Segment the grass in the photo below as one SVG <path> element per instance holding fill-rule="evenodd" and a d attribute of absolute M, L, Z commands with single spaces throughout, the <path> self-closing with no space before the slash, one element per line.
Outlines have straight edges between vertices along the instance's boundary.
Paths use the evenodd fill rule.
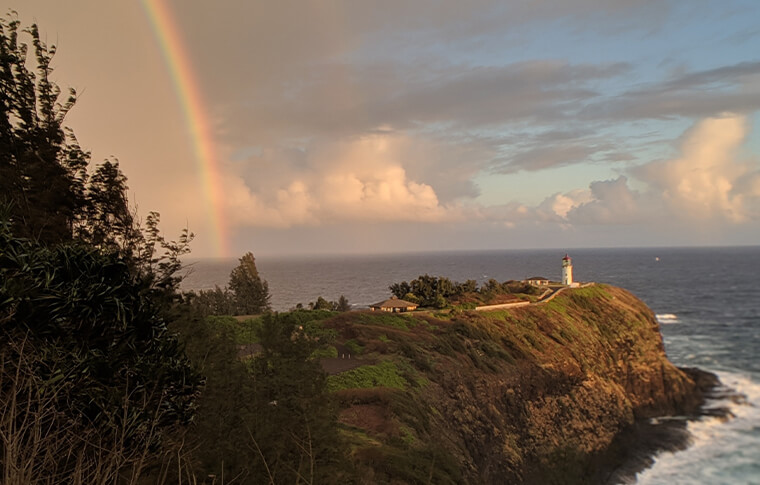
<path fill-rule="evenodd" d="M 388 361 L 384 361 L 374 365 L 367 365 L 356 368 L 340 374 L 328 377 L 328 389 L 332 392 L 345 389 L 384 387 L 399 389 L 403 390 L 407 388 L 409 384 L 407 380 L 402 377 L 400 370 L 395 363 Z"/>
<path fill-rule="evenodd" d="M 362 313 L 358 321 L 360 323 L 371 325 L 379 325 L 397 328 L 404 330 L 408 330 L 414 327 L 419 323 L 414 317 L 401 314 L 385 313 L 384 312 L 372 313 L 366 312 L 368 313 Z"/>
<path fill-rule="evenodd" d="M 335 346 L 328 346 L 325 348 L 321 348 L 316 350 L 311 354 L 311 358 L 319 359 L 320 358 L 338 358 L 338 352 Z"/>
<path fill-rule="evenodd" d="M 258 332 L 261 326 L 262 320 L 261 316 L 252 317 L 241 321 L 232 316 L 213 316 L 207 316 L 207 320 L 212 327 L 224 332 L 229 332 L 235 344 L 240 345 L 258 343 Z M 287 315 L 296 321 L 296 325 L 300 325 L 307 335 L 329 341 L 334 338 L 336 334 L 335 330 L 323 328 L 322 322 L 338 314 L 338 312 L 323 310 L 296 310 L 289 312 L 284 312 L 283 315 Z"/>
<path fill-rule="evenodd" d="M 364 346 L 360 344 L 355 340 L 354 339 L 350 339 L 343 344 L 350 350 L 352 354 L 357 355 L 361 355 L 364 350 Z"/>

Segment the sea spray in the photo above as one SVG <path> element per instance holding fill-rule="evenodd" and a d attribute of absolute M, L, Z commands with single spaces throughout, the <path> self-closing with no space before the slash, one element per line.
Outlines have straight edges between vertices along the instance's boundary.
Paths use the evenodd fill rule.
<path fill-rule="evenodd" d="M 708 415 L 687 425 L 692 438 L 691 446 L 680 452 L 664 452 L 656 456 L 654 465 L 638 474 L 637 483 L 644 485 L 672 485 L 704 483 L 717 484 L 759 483 L 756 478 L 760 472 L 760 450 L 757 446 L 758 424 L 760 420 L 760 383 L 741 373 L 718 371 L 718 375 L 725 388 L 718 390 L 718 397 L 707 401 L 706 408 L 724 408 L 727 412 L 714 416 Z"/>

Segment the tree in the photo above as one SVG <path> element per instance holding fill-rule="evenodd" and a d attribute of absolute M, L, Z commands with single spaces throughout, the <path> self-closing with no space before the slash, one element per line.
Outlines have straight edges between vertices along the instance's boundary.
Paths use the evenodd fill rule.
<path fill-rule="evenodd" d="M 129 247 L 138 242 L 140 238 L 126 194 L 127 189 L 126 178 L 120 169 L 117 161 L 113 162 L 107 160 L 99 165 L 89 180 L 85 190 L 84 204 L 78 222 L 75 226 L 74 236 L 97 247 L 106 248 L 115 250 L 126 249 L 127 253 L 135 248 Z"/>
<path fill-rule="evenodd" d="M 351 310 L 351 306 L 347 298 L 343 295 L 341 295 L 338 301 L 335 309 L 340 312 L 347 312 Z"/>
<path fill-rule="evenodd" d="M 400 299 L 403 299 L 405 295 L 406 295 L 412 291 L 411 287 L 409 283 L 405 281 L 399 283 L 394 283 L 389 286 L 389 289 L 393 295 Z"/>
<path fill-rule="evenodd" d="M 310 302 L 308 307 L 312 310 L 334 310 L 335 305 L 334 302 L 327 301 L 326 299 L 321 296 L 319 296 L 315 302 Z"/>
<path fill-rule="evenodd" d="M 230 275 L 229 287 L 234 295 L 236 302 L 236 310 L 237 314 L 246 315 L 263 313 L 270 310 L 270 296 L 267 282 L 261 279 L 255 264 L 255 259 L 252 253 L 248 252 L 239 259 L 239 265 L 233 269 Z"/>
<path fill-rule="evenodd" d="M 268 314 L 263 319 L 259 334 L 262 352 L 256 355 L 251 365 L 256 409 L 255 421 L 250 431 L 249 444 L 258 455 L 254 464 L 258 476 L 269 477 L 270 483 L 346 483 L 345 468 L 346 450 L 338 433 L 336 407 L 326 385 L 326 375 L 319 362 L 311 357 L 321 344 L 301 329 L 304 325 L 295 314 L 286 315 Z"/>
<path fill-rule="evenodd" d="M 478 288 L 477 281 L 471 279 L 467 279 L 464 283 L 456 283 L 455 294 L 459 295 L 463 295 L 468 293 L 472 293 L 476 292 Z"/>
<path fill-rule="evenodd" d="M 158 448 L 177 426 L 181 427 L 191 421 L 201 380 L 190 366 L 175 338 L 167 330 L 170 308 L 164 304 L 163 289 L 155 287 L 152 280 L 135 273 L 129 261 L 116 252 L 108 252 L 76 242 L 47 247 L 14 235 L 7 215 L 0 214 L 0 319 L 3 331 L 0 335 L 0 408 L 12 409 L 16 419 L 3 419 L 0 426 L 0 467 L 4 473 L 19 466 L 18 459 L 8 458 L 19 447 L 33 450 L 40 431 L 46 436 L 45 453 L 27 458 L 26 466 L 38 467 L 35 478 L 58 476 L 57 480 L 68 482 L 85 467 L 86 473 L 97 473 L 105 455 L 111 456 L 110 473 L 117 475 L 124 466 L 136 466 L 147 458 L 157 459 Z M 20 433 L 19 426 L 35 423 L 37 427 Z M 18 374 L 27 376 L 27 386 L 19 386 Z M 20 409 L 15 403 L 31 403 Z"/>
<path fill-rule="evenodd" d="M 81 149 L 73 132 L 63 125 L 65 118 L 76 102 L 76 92 L 72 88 L 61 102 L 61 89 L 49 79 L 53 71 L 51 63 L 57 49 L 41 41 L 37 25 L 21 30 L 19 21 L 12 15 L 0 19 L 0 195 L 7 202 L 12 202 L 11 211 L 16 234 L 46 243 L 66 242 L 76 237 L 100 246 L 111 245 L 114 241 L 134 237 L 132 218 L 126 198 L 126 180 L 117 163 L 107 161 L 96 169 L 91 178 L 87 172 L 91 154 Z M 21 40 L 25 34 L 30 37 L 35 61 L 28 59 L 29 45 Z M 26 67 L 36 63 L 36 73 Z"/>
<path fill-rule="evenodd" d="M 17 229 L 24 236 L 55 242 L 71 239 L 76 212 L 83 204 L 87 156 L 63 129 L 62 121 L 75 102 L 76 94 L 72 89 L 63 104 L 59 103 L 60 89 L 50 81 L 51 68 L 50 63 L 55 52 L 55 46 L 49 48 L 41 41 L 36 25 L 20 31 L 20 24 L 14 17 L 0 18 L 0 194 L 13 201 L 13 218 L 20 223 Z M 28 45 L 20 40 L 20 35 L 25 33 L 31 37 L 37 68 L 36 74 L 26 68 L 32 62 L 27 59 Z"/>
<path fill-rule="evenodd" d="M 185 293 L 185 300 L 195 313 L 201 316 L 218 315 L 232 315 L 236 313 L 236 301 L 234 295 L 225 287 L 223 289 L 216 285 L 215 288 L 210 290 L 199 290 L 196 294 L 193 290 Z"/>
<path fill-rule="evenodd" d="M 133 215 L 126 196 L 126 179 L 116 162 L 106 161 L 89 175 L 90 154 L 81 149 L 72 131 L 64 127 L 64 119 L 77 100 L 74 89 L 61 101 L 61 89 L 50 80 L 55 47 L 42 42 L 36 25 L 24 30 L 12 14 L 0 19 L 0 325 L 0 409 L 14 409 L 0 419 L 0 477 L 8 470 L 34 470 L 34 480 L 91 483 L 115 483 L 131 462 L 138 470 L 156 456 L 164 439 L 191 420 L 201 379 L 188 364 L 176 339 L 166 329 L 174 315 L 181 255 L 188 253 L 192 234 L 185 230 L 177 241 L 166 241 L 158 229 L 159 214 L 149 213 L 143 230 Z M 11 450 L 45 450 L 42 454 L 11 458 Z M 8 442 L 9 435 L 32 422 L 36 427 L 14 435 L 18 441 Z M 47 440 L 41 449 L 29 441 L 41 436 Z M 16 477 L 8 482 L 26 483 L 30 480 Z"/>

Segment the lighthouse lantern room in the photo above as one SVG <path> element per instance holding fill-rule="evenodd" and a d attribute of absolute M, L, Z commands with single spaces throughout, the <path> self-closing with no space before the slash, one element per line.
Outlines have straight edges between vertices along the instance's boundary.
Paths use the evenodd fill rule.
<path fill-rule="evenodd" d="M 572 260 L 567 253 L 562 260 L 562 284 L 564 285 L 573 286 L 573 271 Z"/>

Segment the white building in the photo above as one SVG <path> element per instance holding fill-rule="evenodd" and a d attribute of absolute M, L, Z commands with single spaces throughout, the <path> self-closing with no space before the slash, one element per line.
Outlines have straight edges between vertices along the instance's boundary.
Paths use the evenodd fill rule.
<path fill-rule="evenodd" d="M 562 260 L 562 277 L 561 281 L 563 285 L 573 286 L 573 271 L 572 260 L 567 253 Z"/>

